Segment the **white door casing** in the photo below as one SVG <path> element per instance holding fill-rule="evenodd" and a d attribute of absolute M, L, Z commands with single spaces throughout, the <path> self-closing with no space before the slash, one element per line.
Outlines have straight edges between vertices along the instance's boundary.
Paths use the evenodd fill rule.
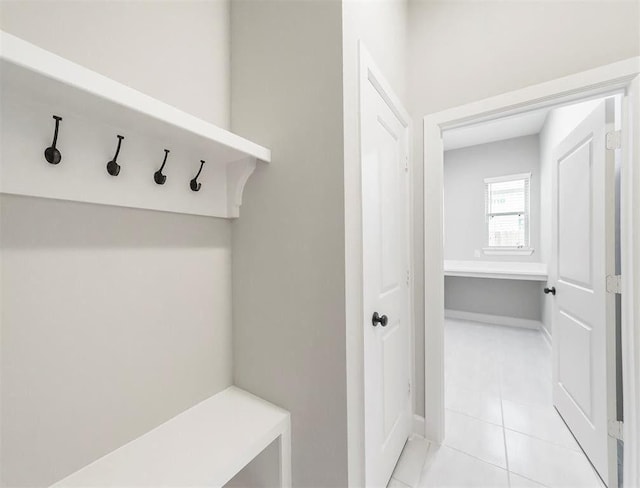
<path fill-rule="evenodd" d="M 409 263 L 409 236 L 408 119 L 399 116 L 397 107 L 381 85 L 372 77 L 365 77 L 362 82 L 360 99 L 363 247 L 364 380 L 365 446 L 365 478 L 367 487 L 386 486 L 411 430 L 410 358 Z M 386 325 L 371 322 L 374 311 L 388 319 Z"/>
<path fill-rule="evenodd" d="M 640 228 L 640 136 L 640 76 L 636 76 L 627 88 L 622 105 L 623 120 L 622 135 L 621 231 L 622 297 L 622 329 L 621 334 L 623 371 L 622 376 L 624 393 L 623 398 L 624 422 L 623 427 L 624 449 L 624 468 L 623 479 L 628 486 L 640 486 L 640 407 L 640 362 L 640 232 L 635 231 Z"/>
<path fill-rule="evenodd" d="M 610 486 L 617 486 L 615 439 L 608 437 L 608 421 L 616 419 L 615 398 L 615 306 L 614 295 L 606 291 L 607 275 L 615 275 L 614 158 L 613 150 L 606 149 L 606 134 L 614 129 L 614 99 L 607 99 L 599 104 L 556 148 L 553 155 L 552 204 L 553 226 L 553 254 L 556 258 L 556 295 L 548 298 L 553 300 L 553 390 L 554 404 L 603 480 Z"/>

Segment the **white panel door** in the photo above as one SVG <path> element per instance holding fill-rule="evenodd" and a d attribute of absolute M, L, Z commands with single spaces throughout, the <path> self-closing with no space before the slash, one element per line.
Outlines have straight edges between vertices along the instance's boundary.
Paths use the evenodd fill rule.
<path fill-rule="evenodd" d="M 361 88 L 361 136 L 363 219 L 363 294 L 364 316 L 365 433 L 366 487 L 386 486 L 410 432 L 411 424 L 410 383 L 410 332 L 409 309 L 409 217 L 407 158 L 408 144 L 408 129 L 396 115 L 377 87 L 368 80 Z M 373 320 L 376 313 L 379 320 Z"/>
<path fill-rule="evenodd" d="M 614 152 L 606 149 L 606 133 L 613 130 L 614 100 L 607 100 L 600 103 L 590 115 L 562 141 L 554 151 L 554 190 L 553 194 L 554 236 L 554 252 L 557 268 L 554 302 L 553 345 L 554 404 L 603 480 L 612 488 L 617 485 L 615 440 L 608 436 L 608 421 L 615 418 L 615 366 L 612 347 L 615 335 L 615 308 L 614 295 L 606 292 L 606 276 L 615 274 L 614 195 Z"/>

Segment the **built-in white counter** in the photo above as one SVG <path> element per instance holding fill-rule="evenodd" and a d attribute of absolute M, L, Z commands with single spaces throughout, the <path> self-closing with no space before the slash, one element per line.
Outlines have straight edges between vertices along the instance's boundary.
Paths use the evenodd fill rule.
<path fill-rule="evenodd" d="M 534 281 L 547 281 L 548 277 L 547 266 L 545 263 L 530 262 L 503 262 L 483 261 L 461 260 L 444 260 L 444 276 L 468 277 Z"/>

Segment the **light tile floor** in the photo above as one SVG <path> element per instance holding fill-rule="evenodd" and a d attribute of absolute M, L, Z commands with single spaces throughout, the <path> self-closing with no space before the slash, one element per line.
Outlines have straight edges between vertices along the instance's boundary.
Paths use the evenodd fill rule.
<path fill-rule="evenodd" d="M 407 444 L 389 486 L 418 488 L 453 487 L 548 487 L 600 488 L 604 486 L 552 405 L 551 350 L 540 331 L 479 324 L 470 322 L 447 320 L 445 328 L 445 416 L 446 437 L 442 446 L 427 446 L 424 441 L 413 437 Z"/>

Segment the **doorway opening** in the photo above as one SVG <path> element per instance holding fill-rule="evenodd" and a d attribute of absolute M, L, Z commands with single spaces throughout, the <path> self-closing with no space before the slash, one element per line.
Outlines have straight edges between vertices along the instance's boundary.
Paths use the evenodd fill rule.
<path fill-rule="evenodd" d="M 471 472 L 495 486 L 514 484 L 553 486 L 602 486 L 601 478 L 615 485 L 621 480 L 621 457 L 617 457 L 610 474 L 606 456 L 608 423 L 593 412 L 591 422 L 602 431 L 599 439 L 592 439 L 597 433 L 579 432 L 573 409 L 583 416 L 600 395 L 607 397 L 590 378 L 563 365 L 581 354 L 605 357 L 606 336 L 595 337 L 599 324 L 595 324 L 592 351 L 575 350 L 581 335 L 557 320 L 556 287 L 558 280 L 570 280 L 564 268 L 572 264 L 563 253 L 559 264 L 557 239 L 565 240 L 564 231 L 571 231 L 570 237 L 580 235 L 580 229 L 558 218 L 557 213 L 577 222 L 604 200 L 584 201 L 585 208 L 575 206 L 581 195 L 572 191 L 584 177 L 590 192 L 598 187 L 597 172 L 613 161 L 616 178 L 607 189 L 616 203 L 610 209 L 618 225 L 608 228 L 614 246 L 610 274 L 619 273 L 619 190 L 620 158 L 607 162 L 603 151 L 600 164 L 590 153 L 582 166 L 579 159 L 556 159 L 557 148 L 569 135 L 578 131 L 582 146 L 589 137 L 591 125 L 584 130 L 585 120 L 596 111 L 604 125 L 608 106 L 612 125 L 601 130 L 619 130 L 621 94 L 560 106 L 552 106 L 443 132 L 445 323 L 444 331 L 445 425 L 443 446 L 432 451 L 423 475 L 426 486 L 452 483 L 464 485 Z M 570 257 L 588 249 L 582 268 L 604 265 L 605 253 L 600 256 L 601 263 L 592 263 L 594 243 L 573 243 Z M 574 408 L 557 406 L 554 396 L 559 396 L 567 390 L 576 404 Z M 569 196 L 560 178 L 566 165 L 574 165 Z M 606 301 L 605 290 L 593 285 L 588 299 Z M 589 215 L 589 232 L 602 231 Z M 613 395 L 620 394 L 621 381 L 613 381 Z M 614 400 L 611 405 L 618 421 L 622 413 Z M 552 348 L 553 337 L 564 345 Z M 614 376 L 622 371 L 614 361 Z M 598 236 L 581 236 L 597 242 Z M 560 313 L 569 312 L 565 304 Z"/>
<path fill-rule="evenodd" d="M 556 156 L 559 146 L 574 132 L 581 148 L 591 143 L 592 126 L 579 130 L 593 113 L 601 115 L 602 131 L 619 131 L 621 94 L 557 107 L 549 107 L 444 132 L 444 223 L 445 325 L 445 445 L 508 471 L 506 476 L 552 486 L 568 483 L 578 486 L 599 486 L 598 476 L 617 486 L 622 462 L 608 466 L 608 424 L 606 404 L 598 414 L 595 403 L 608 397 L 606 381 L 598 386 L 589 373 L 597 368 L 606 370 L 607 325 L 583 302 L 561 304 L 555 287 L 577 287 L 575 272 L 607 267 L 606 242 L 613 244 L 609 275 L 619 274 L 619 225 L 607 227 L 605 220 L 619 221 L 619 192 L 615 192 L 615 181 L 597 177 L 613 161 L 611 175 L 620 175 L 620 160 L 612 148 L 612 161 L 607 161 L 606 146 L 596 157 L 597 147 L 587 148 L 582 160 L 579 154 Z M 587 302 L 608 301 L 606 286 L 599 286 L 591 273 L 578 288 L 587 290 Z M 605 200 L 590 194 L 599 188 L 617 202 L 605 216 Z M 622 371 L 613 359 L 612 395 L 620 397 L 615 376 Z M 590 432 L 581 432 L 577 416 L 589 418 Z M 613 421 L 622 420 L 617 401 L 611 402 Z M 616 341 L 615 326 L 620 311 L 612 310 L 612 340 Z M 575 270 L 568 269 L 583 253 L 583 259 Z M 604 127 L 609 107 L 612 127 Z M 562 405 L 564 393 L 574 405 Z M 585 192 L 578 192 L 581 181 L 585 183 Z M 607 242 L 604 232 L 612 233 Z M 600 281 L 606 285 L 605 273 Z"/>
<path fill-rule="evenodd" d="M 632 264 L 635 241 L 631 231 L 638 217 L 632 203 L 637 145 L 631 127 L 638 110 L 638 62 L 634 59 L 425 117 L 425 428 L 427 437 L 457 452 L 471 451 L 473 459 L 507 471 L 507 475 L 527 486 L 544 485 L 617 486 L 623 477 L 618 462 L 620 451 L 626 453 L 625 486 L 637 479 L 636 391 L 634 297 L 633 281 L 637 274 Z M 596 469 L 575 471 L 571 482 L 571 462 Z M 500 160 L 511 160 L 511 167 L 496 168 Z M 429 279 L 441 273 L 446 276 L 444 283 Z M 626 442 L 623 449 L 618 437 L 624 429 Z M 445 243 L 441 249 L 433 239 L 437 234 Z M 528 160 L 535 162 L 530 170 L 522 165 Z M 620 282 L 626 283 L 621 297 Z"/>

